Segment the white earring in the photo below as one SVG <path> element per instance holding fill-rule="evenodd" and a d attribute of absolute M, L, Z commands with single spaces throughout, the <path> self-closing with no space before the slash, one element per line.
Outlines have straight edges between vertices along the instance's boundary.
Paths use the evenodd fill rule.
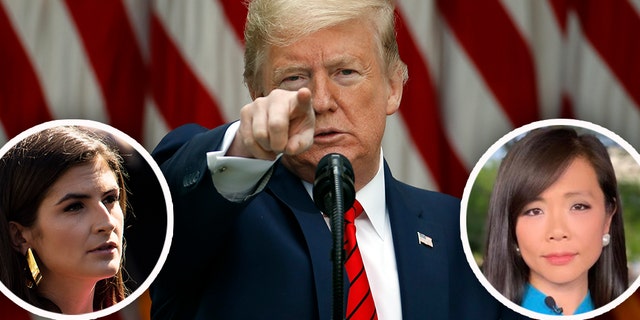
<path fill-rule="evenodd" d="M 515 249 L 517 255 L 520 256 L 521 252 L 520 254 L 520 250 L 519 246 L 516 246 Z"/>
<path fill-rule="evenodd" d="M 610 234 L 608 233 L 606 234 L 604 234 L 602 238 L 602 246 L 605 247 L 610 244 Z"/>

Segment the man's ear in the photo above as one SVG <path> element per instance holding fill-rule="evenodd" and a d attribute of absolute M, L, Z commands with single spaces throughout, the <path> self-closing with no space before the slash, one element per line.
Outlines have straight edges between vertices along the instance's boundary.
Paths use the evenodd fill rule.
<path fill-rule="evenodd" d="M 9 234 L 11 242 L 13 249 L 25 255 L 27 250 L 29 246 L 29 242 L 27 240 L 29 233 L 26 228 L 17 222 L 11 221 L 9 224 Z"/>
<path fill-rule="evenodd" d="M 402 69 L 398 67 L 394 70 L 388 80 L 389 84 L 389 96 L 387 104 L 386 114 L 391 115 L 395 113 L 399 108 L 402 97 L 404 85 L 404 80 L 403 76 Z"/>

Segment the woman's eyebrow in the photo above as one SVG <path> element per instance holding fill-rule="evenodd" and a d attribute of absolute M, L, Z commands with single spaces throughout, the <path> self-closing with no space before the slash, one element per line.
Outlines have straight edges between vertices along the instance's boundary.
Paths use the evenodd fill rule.
<path fill-rule="evenodd" d="M 90 198 L 90 194 L 74 193 L 67 193 L 55 204 L 57 205 L 70 199 L 85 199 Z M 104 197 L 110 193 L 117 192 L 115 193 L 119 192 L 119 188 L 116 187 L 103 192 L 102 196 Z"/>
<path fill-rule="evenodd" d="M 56 204 L 56 205 L 60 204 L 70 199 L 85 199 L 91 197 L 87 194 L 71 193 L 66 193 Z"/>

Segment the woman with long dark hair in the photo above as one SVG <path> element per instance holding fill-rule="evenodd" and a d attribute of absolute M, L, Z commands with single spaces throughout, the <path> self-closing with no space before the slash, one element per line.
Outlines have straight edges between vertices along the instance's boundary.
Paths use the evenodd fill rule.
<path fill-rule="evenodd" d="M 615 173 L 608 153 L 602 142 L 592 134 L 579 134 L 571 127 L 555 126 L 532 130 L 512 146 L 500 166 L 489 204 L 486 247 L 482 270 L 487 279 L 502 295 L 525 308 L 544 314 L 573 314 L 586 312 L 605 305 L 624 292 L 628 286 L 628 275 L 622 209 Z"/>
<path fill-rule="evenodd" d="M 108 143 L 106 138 L 93 129 L 79 126 L 58 126 L 39 131 L 20 141 L 3 155 L 0 161 L 0 279 L 5 286 L 25 302 L 44 310 L 68 314 L 83 314 L 106 308 L 124 299 L 128 293 L 123 280 L 124 241 L 123 236 L 124 221 L 127 207 L 125 176 L 121 158 L 113 144 Z"/>

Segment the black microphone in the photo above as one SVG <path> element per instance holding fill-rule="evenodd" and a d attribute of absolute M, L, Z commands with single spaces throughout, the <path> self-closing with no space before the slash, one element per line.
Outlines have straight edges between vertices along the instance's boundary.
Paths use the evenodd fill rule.
<path fill-rule="evenodd" d="M 333 301 L 333 320 L 344 319 L 344 281 L 343 268 L 345 256 L 343 248 L 344 214 L 347 209 L 353 206 L 355 199 L 354 174 L 352 167 L 348 159 L 341 154 L 331 153 L 324 156 L 318 163 L 313 188 L 313 196 L 315 204 L 321 211 L 330 216 L 330 223 L 333 236 L 333 248 L 331 255 L 333 262 L 333 270 L 332 279 L 333 289 L 332 293 Z"/>
<path fill-rule="evenodd" d="M 559 315 L 561 315 L 563 312 L 563 308 L 562 308 L 558 306 L 557 305 L 553 297 L 549 296 L 546 296 L 544 300 L 545 303 L 547 307 L 548 307 L 555 313 Z"/>
<path fill-rule="evenodd" d="M 336 210 L 338 206 L 342 207 L 339 213 L 343 214 L 346 210 L 352 206 L 355 200 L 354 174 L 351 164 L 345 156 L 337 153 L 331 153 L 324 156 L 317 165 L 313 189 L 313 195 L 315 204 L 321 211 L 330 216 Z"/>

